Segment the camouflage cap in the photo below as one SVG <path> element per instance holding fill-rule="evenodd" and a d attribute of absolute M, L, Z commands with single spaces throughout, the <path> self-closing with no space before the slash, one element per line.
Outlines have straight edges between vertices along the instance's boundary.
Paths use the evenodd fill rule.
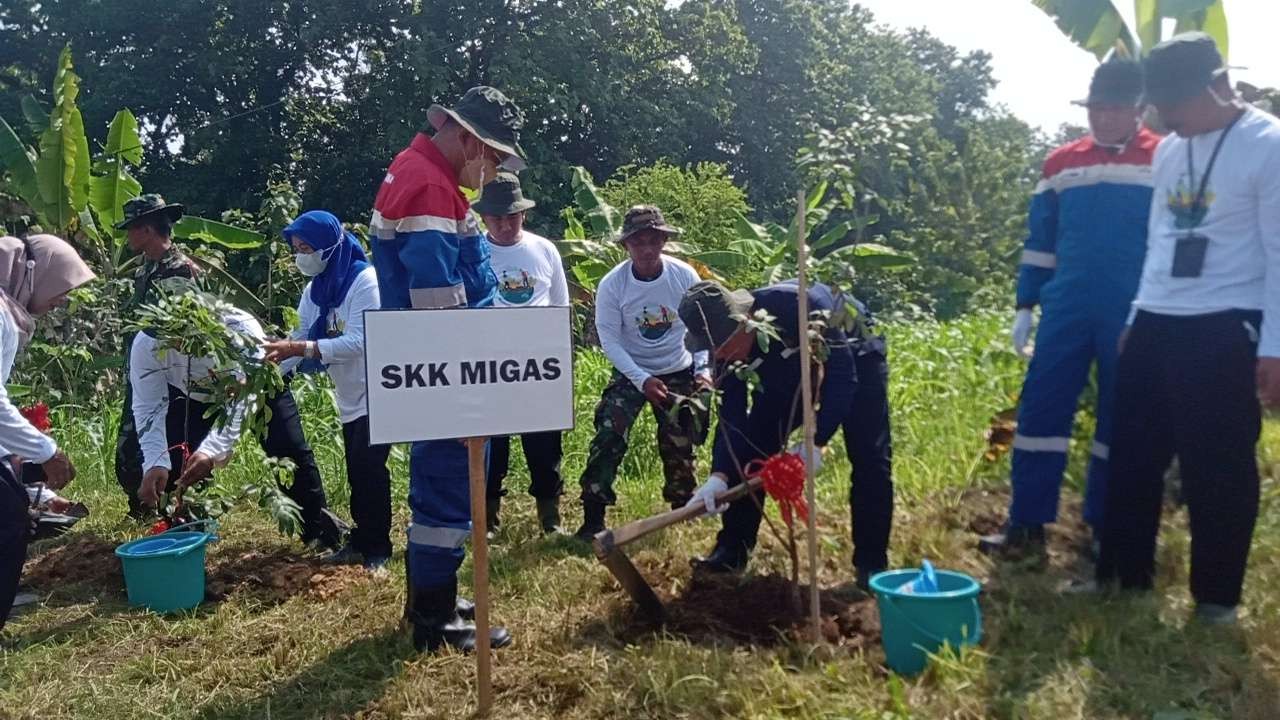
<path fill-rule="evenodd" d="M 691 286 L 683 296 L 678 308 L 678 315 L 686 327 L 685 346 L 691 352 L 711 351 L 723 344 L 739 327 L 754 305 L 754 298 L 748 290 L 730 290 L 720 283 L 712 281 L 702 281 Z"/>
<path fill-rule="evenodd" d="M 180 204 L 167 204 L 159 194 L 151 193 L 130 199 L 123 205 L 123 218 L 113 226 L 116 230 L 122 230 L 141 218 L 161 213 L 165 215 L 171 223 L 175 223 L 184 215 L 184 207 Z"/>
<path fill-rule="evenodd" d="M 448 119 L 452 119 L 481 141 L 504 155 L 504 164 L 509 170 L 518 171 L 525 167 L 525 154 L 519 143 L 519 131 L 524 125 L 524 114 L 516 104 L 495 88 L 486 86 L 476 86 L 467 91 L 454 107 L 450 108 L 435 103 L 427 110 L 428 122 L 438 131 Z"/>
<path fill-rule="evenodd" d="M 626 212 L 621 233 L 617 238 L 618 242 L 624 242 L 631 235 L 646 230 L 655 230 L 670 235 L 678 235 L 682 233 L 681 229 L 667 224 L 661 210 L 653 205 L 637 205 L 632 207 Z"/>

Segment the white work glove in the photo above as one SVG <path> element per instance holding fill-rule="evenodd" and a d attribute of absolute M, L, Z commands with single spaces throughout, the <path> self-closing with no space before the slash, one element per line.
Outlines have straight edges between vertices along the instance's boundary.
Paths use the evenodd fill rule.
<path fill-rule="evenodd" d="M 816 475 L 822 466 L 822 460 L 823 448 L 816 445 L 813 448 L 813 453 L 812 458 L 806 458 L 804 442 L 800 442 L 795 444 L 789 448 L 788 452 L 799 457 L 805 464 L 806 468 L 812 468 L 812 472 Z"/>
<path fill-rule="evenodd" d="M 727 491 L 728 487 L 724 478 L 718 474 L 712 474 L 694 493 L 686 505 L 688 507 L 694 506 L 700 503 L 704 504 L 708 515 L 719 514 L 728 508 L 727 504 L 716 505 L 716 496 Z"/>
<path fill-rule="evenodd" d="M 1011 332 L 1014 351 L 1022 358 L 1030 358 L 1033 353 L 1033 349 L 1030 345 L 1033 327 L 1033 311 L 1029 307 L 1017 310 Z"/>

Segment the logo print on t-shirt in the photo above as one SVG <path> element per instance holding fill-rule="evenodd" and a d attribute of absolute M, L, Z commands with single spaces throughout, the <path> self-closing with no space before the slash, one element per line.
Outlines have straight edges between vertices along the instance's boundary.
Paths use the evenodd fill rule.
<path fill-rule="evenodd" d="M 1206 188 L 1202 203 L 1196 204 L 1196 194 L 1198 187 L 1192 188 L 1187 181 L 1187 176 L 1183 174 L 1174 190 L 1167 193 L 1167 205 L 1174 217 L 1174 224 L 1176 229 L 1185 230 L 1197 228 L 1202 224 L 1209 211 L 1210 207 L 1214 203 L 1215 196 L 1211 189 Z"/>
<path fill-rule="evenodd" d="M 642 313 L 636 320 L 638 331 L 644 339 L 655 340 L 662 338 L 671 328 L 675 317 L 673 312 L 664 305 L 659 305 L 656 310 L 647 305 L 642 307 Z"/>
<path fill-rule="evenodd" d="M 498 280 L 498 290 L 500 295 L 505 302 L 518 305 L 528 303 L 534 295 L 534 281 L 527 271 L 520 269 L 515 271 L 504 269 Z"/>

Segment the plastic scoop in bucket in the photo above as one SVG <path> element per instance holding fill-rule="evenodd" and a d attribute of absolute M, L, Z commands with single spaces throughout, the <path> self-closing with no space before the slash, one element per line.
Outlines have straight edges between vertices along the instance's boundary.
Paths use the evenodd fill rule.
<path fill-rule="evenodd" d="M 938 583 L 936 571 L 928 559 L 922 559 L 921 568 L 918 576 L 897 588 L 898 592 L 903 594 L 924 595 L 938 592 Z"/>

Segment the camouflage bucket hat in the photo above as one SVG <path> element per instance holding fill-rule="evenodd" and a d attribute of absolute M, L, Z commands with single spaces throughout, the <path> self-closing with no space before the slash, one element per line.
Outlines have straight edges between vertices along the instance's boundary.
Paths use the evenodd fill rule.
<path fill-rule="evenodd" d="M 518 106 L 497 89 L 486 86 L 476 86 L 467 91 L 454 107 L 449 108 L 434 103 L 427 111 L 428 122 L 438 131 L 450 117 L 477 138 L 505 156 L 504 163 L 508 170 L 518 171 L 526 167 L 524 150 L 519 145 L 519 131 L 524 125 L 524 115 Z"/>
<path fill-rule="evenodd" d="M 142 218 L 160 213 L 164 214 L 171 223 L 175 223 L 184 215 L 184 207 L 180 204 L 167 204 L 159 194 L 145 194 L 129 200 L 123 205 L 123 219 L 115 224 L 114 228 L 118 230 L 124 230 L 132 223 Z"/>
<path fill-rule="evenodd" d="M 678 315 L 686 327 L 685 346 L 691 352 L 712 351 L 724 343 L 739 327 L 750 312 L 755 299 L 748 290 L 730 290 L 720 283 L 712 281 L 702 281 L 691 286 L 682 298 L 678 308 Z"/>
<path fill-rule="evenodd" d="M 625 241 L 631 235 L 646 230 L 656 230 L 671 236 L 682 234 L 682 229 L 667 224 L 660 209 L 652 205 L 637 205 L 629 209 L 625 215 L 622 230 L 617 239 L 620 243 Z"/>
<path fill-rule="evenodd" d="M 471 205 L 474 210 L 482 215 L 501 216 L 510 215 L 527 210 L 536 206 L 534 201 L 524 198 L 518 177 L 512 173 L 503 172 L 497 174 L 495 178 L 483 187 L 480 199 Z"/>

